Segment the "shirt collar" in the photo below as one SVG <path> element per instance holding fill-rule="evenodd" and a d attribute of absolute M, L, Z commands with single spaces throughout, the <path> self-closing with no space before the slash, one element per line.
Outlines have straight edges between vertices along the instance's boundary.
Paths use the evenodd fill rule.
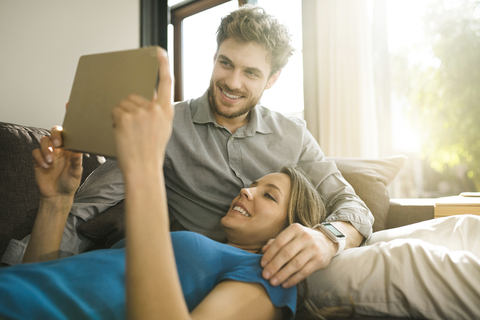
<path fill-rule="evenodd" d="M 199 124 L 203 124 L 210 123 L 217 124 L 214 116 L 213 112 L 210 107 L 208 95 L 208 89 L 201 97 L 191 101 L 193 111 L 196 110 L 193 118 L 193 122 Z"/>
<path fill-rule="evenodd" d="M 250 120 L 246 125 L 235 132 L 241 134 L 243 131 L 245 136 L 253 136 L 257 132 L 265 134 L 269 134 L 273 132 L 272 131 L 265 121 L 262 114 L 260 109 L 268 111 L 268 109 L 266 109 L 257 104 L 257 106 L 251 110 Z M 212 110 L 210 106 L 208 94 L 208 89 L 201 97 L 192 101 L 191 102 L 196 110 L 193 118 L 193 122 L 199 124 L 203 124 L 212 123 L 217 126 L 219 126 L 216 121 Z"/>

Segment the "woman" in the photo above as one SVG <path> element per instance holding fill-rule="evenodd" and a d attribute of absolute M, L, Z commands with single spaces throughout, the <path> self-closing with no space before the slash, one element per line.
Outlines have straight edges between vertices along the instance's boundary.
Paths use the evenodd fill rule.
<path fill-rule="evenodd" d="M 320 222 L 319 212 L 325 212 L 317 192 L 300 172 L 290 167 L 279 173 L 269 174 L 254 182 L 250 188 L 243 189 L 233 201 L 228 212 L 221 222 L 228 239 L 227 244 L 220 244 L 200 235 L 188 232 L 170 233 L 163 173 L 164 152 L 172 129 L 173 110 L 170 100 L 171 81 L 166 53 L 159 50 L 160 80 L 157 99 L 147 101 L 138 96 L 131 96 L 116 107 L 113 113 L 115 138 L 119 165 L 124 173 L 126 197 L 126 248 L 92 252 L 56 261 L 64 225 L 81 177 L 81 155 L 56 148 L 61 145 L 60 129 L 54 127 L 50 138 L 44 137 L 41 141 L 41 148 L 34 151 L 35 173 L 41 196 L 39 211 L 23 262 L 55 261 L 6 268 L 0 272 L 0 316 L 11 318 L 82 318 L 114 319 L 126 317 L 133 319 L 272 319 L 292 318 L 295 311 L 296 290 L 270 286 L 261 276 L 260 255 L 268 240 L 274 237 L 289 224 L 298 222 L 312 227 Z"/>

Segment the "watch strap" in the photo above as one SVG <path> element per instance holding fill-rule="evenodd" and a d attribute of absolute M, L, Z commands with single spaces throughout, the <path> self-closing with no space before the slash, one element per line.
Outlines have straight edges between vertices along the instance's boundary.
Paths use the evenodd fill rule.
<path fill-rule="evenodd" d="M 334 257 L 340 254 L 340 253 L 344 251 L 346 244 L 346 236 L 342 237 L 344 238 L 339 238 L 337 237 L 321 223 L 314 226 L 313 229 L 316 229 L 320 231 L 326 235 L 331 241 L 338 244 L 338 249 L 336 253 L 335 252 Z"/>

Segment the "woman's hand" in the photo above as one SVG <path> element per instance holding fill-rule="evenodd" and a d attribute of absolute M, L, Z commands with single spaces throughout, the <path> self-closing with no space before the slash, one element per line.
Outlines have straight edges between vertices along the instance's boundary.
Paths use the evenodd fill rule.
<path fill-rule="evenodd" d="M 62 143 L 61 133 L 62 128 L 58 126 L 51 129 L 51 137 L 43 137 L 40 141 L 40 148 L 33 151 L 32 154 L 34 161 L 35 178 L 40 191 L 40 195 L 44 200 L 57 199 L 64 197 L 73 199 L 73 197 L 80 184 L 82 173 L 82 154 L 64 150 L 59 148 Z"/>
<path fill-rule="evenodd" d="M 173 81 L 169 71 L 168 61 L 166 51 L 162 49 L 157 49 L 157 55 L 159 62 L 159 69 L 160 79 L 157 92 L 158 93 L 150 102 L 137 95 L 132 95 L 120 102 L 118 106 L 114 108 L 113 115 L 115 139 L 119 164 L 124 172 L 131 168 L 148 165 L 150 163 L 154 164 L 159 162 L 162 166 L 166 146 L 171 135 L 174 112 L 171 100 L 171 90 Z"/>
<path fill-rule="evenodd" d="M 39 208 L 29 242 L 24 257 L 23 262 L 37 262 L 58 259 L 60 245 L 66 221 L 73 202 L 74 195 L 80 184 L 82 173 L 82 154 L 64 150 L 57 148 L 62 145 L 61 130 L 61 126 L 52 128 L 50 137 L 43 137 L 40 141 L 40 149 L 35 149 L 32 153 L 34 161 L 35 178 L 40 191 L 40 196 Z"/>

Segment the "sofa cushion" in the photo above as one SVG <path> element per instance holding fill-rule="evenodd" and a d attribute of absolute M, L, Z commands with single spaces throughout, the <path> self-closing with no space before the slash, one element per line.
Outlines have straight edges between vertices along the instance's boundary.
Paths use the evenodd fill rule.
<path fill-rule="evenodd" d="M 375 219 L 373 226 L 373 232 L 385 229 L 390 203 L 390 199 L 387 187 L 393 180 L 404 164 L 406 157 L 402 155 L 399 155 L 381 159 L 341 158 L 326 158 L 334 161 L 345 179 L 351 184 L 357 194 L 365 203 L 372 213 Z"/>
<path fill-rule="evenodd" d="M 31 232 L 38 207 L 39 195 L 34 176 L 33 163 L 31 153 L 34 149 L 39 147 L 39 141 L 42 136 L 49 135 L 49 131 L 44 129 L 0 122 L 0 190 L 1 194 L 0 201 L 0 255 L 2 255 L 10 239 L 21 239 Z M 103 157 L 84 155 L 83 161 L 84 169 L 82 178 L 82 182 L 95 168 L 103 162 Z"/>

